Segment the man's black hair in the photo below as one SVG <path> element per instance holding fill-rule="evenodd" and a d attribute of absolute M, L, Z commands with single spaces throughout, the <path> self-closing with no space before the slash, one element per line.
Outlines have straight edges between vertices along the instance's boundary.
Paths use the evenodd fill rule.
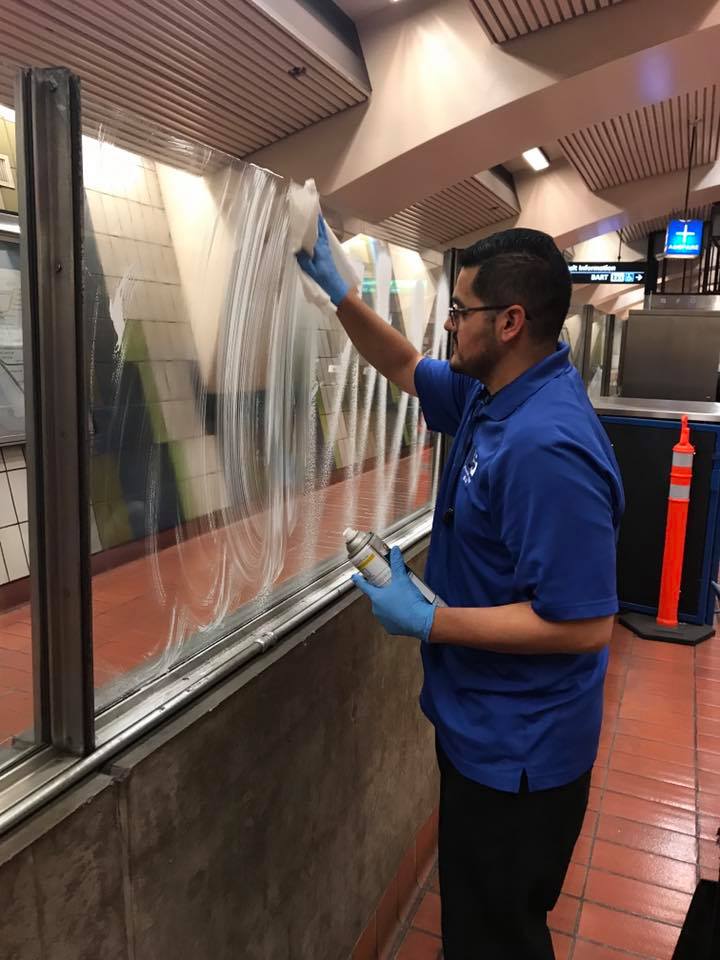
<path fill-rule="evenodd" d="M 569 309 L 572 288 L 569 270 L 562 254 L 550 236 L 539 231 L 519 228 L 499 232 L 460 251 L 459 261 L 460 267 L 479 267 L 473 283 L 473 291 L 480 300 L 492 305 L 519 304 L 525 308 L 530 336 L 537 342 L 557 342 Z"/>

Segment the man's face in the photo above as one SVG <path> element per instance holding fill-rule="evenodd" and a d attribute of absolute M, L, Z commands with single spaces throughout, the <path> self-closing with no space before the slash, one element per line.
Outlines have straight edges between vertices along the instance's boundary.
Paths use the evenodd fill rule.
<path fill-rule="evenodd" d="M 498 312 L 494 310 L 485 312 L 479 310 L 459 317 L 454 324 L 448 317 L 444 327 L 452 334 L 452 351 L 450 359 L 450 366 L 455 372 L 467 374 L 485 383 L 497 365 L 503 352 L 503 342 L 497 331 Z M 477 267 L 466 267 L 461 270 L 458 276 L 452 299 L 454 305 L 460 308 L 471 308 L 485 306 L 473 291 L 472 284 L 478 269 Z"/>

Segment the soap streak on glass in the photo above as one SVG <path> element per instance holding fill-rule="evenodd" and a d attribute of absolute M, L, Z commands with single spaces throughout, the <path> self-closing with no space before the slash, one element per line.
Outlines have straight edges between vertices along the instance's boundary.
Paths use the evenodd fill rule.
<path fill-rule="evenodd" d="M 358 356 L 338 322 L 304 300 L 288 238 L 288 184 L 271 173 L 200 146 L 163 138 L 151 130 L 141 135 L 119 115 L 101 129 L 89 130 L 83 142 L 86 209 L 85 309 L 92 364 L 92 443 L 93 619 L 97 709 L 103 710 L 223 637 L 344 560 L 343 528 L 350 525 L 383 533 L 392 524 L 431 502 L 431 444 L 416 399 L 403 395 Z M 423 261 L 418 254 L 359 234 L 344 245 L 349 257 L 363 268 L 362 296 L 422 351 L 438 353 L 449 294 L 440 266 Z"/>

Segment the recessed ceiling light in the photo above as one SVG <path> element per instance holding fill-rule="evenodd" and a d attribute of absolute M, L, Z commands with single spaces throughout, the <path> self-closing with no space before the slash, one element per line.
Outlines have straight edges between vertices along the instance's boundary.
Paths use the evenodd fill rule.
<path fill-rule="evenodd" d="M 540 171 L 548 168 L 550 164 L 547 156 L 541 148 L 536 147 L 526 151 L 523 154 L 523 158 L 533 170 Z"/>

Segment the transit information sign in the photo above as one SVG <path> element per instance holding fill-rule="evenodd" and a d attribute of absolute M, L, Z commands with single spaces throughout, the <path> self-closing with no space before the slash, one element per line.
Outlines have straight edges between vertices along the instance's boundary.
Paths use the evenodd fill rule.
<path fill-rule="evenodd" d="M 592 262 L 575 262 L 567 264 L 569 269 L 573 283 L 580 284 L 598 283 L 621 284 L 644 284 L 647 268 L 645 262 L 629 262 L 617 261 L 600 263 Z"/>

